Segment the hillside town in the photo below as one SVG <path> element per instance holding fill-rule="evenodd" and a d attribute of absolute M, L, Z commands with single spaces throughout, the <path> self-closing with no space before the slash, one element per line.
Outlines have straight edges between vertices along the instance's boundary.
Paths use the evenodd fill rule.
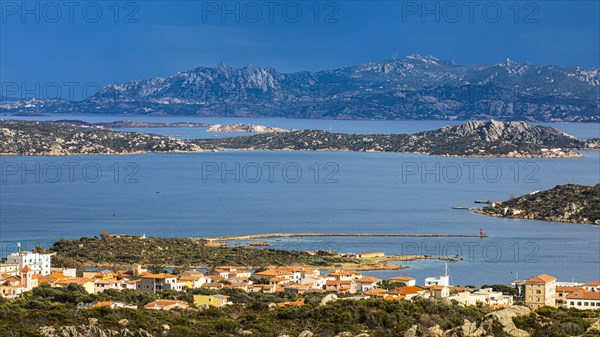
<path fill-rule="evenodd" d="M 198 307 L 205 306 L 221 307 L 233 303 L 228 296 L 217 293 L 224 289 L 238 289 L 246 292 L 265 293 L 291 292 L 299 295 L 298 301 L 278 303 L 279 307 L 304 305 L 302 295 L 313 292 L 333 292 L 350 299 L 380 299 L 386 301 L 407 301 L 418 299 L 446 300 L 464 306 L 480 305 L 493 309 L 505 308 L 517 304 L 522 304 L 534 310 L 544 306 L 583 309 L 600 309 L 600 281 L 592 281 L 585 283 L 559 281 L 554 277 L 546 274 L 536 275 L 524 280 L 514 280 L 510 286 L 515 290 L 516 295 L 488 288 L 479 289 L 451 285 L 449 271 L 438 277 L 427 277 L 421 285 L 412 277 L 400 275 L 385 280 L 356 271 L 348 270 L 334 270 L 322 275 L 320 270 L 300 267 L 273 267 L 262 270 L 249 270 L 232 266 L 221 266 L 202 272 L 193 269 L 180 272 L 176 274 L 151 272 L 138 265 L 130 270 L 99 270 L 78 272 L 76 268 L 52 268 L 52 254 L 20 250 L 7 256 L 6 262 L 0 264 L 0 294 L 5 298 L 11 299 L 42 285 L 46 284 L 51 287 L 66 287 L 72 284 L 79 285 L 89 294 L 98 294 L 109 290 L 120 291 L 126 289 L 154 294 L 169 291 L 181 292 L 190 289 L 205 289 L 217 292 L 210 295 L 194 295 L 194 305 Z M 184 301 L 160 299 L 143 305 L 145 309 L 155 310 L 186 309 L 192 304 Z M 113 307 L 138 308 L 127 303 L 100 302 L 96 303 L 79 303 L 78 307 L 85 308 L 106 306 Z M 362 253 L 366 255 L 375 253 Z"/>

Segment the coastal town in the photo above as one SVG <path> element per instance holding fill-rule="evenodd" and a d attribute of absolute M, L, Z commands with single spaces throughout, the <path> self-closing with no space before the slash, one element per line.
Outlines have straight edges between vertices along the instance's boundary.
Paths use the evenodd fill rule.
<path fill-rule="evenodd" d="M 193 303 L 179 300 L 160 299 L 144 304 L 143 309 L 156 310 L 185 309 L 192 307 L 221 307 L 234 304 L 230 297 L 220 293 L 226 289 L 235 289 L 250 293 L 289 293 L 297 295 L 297 300 L 275 304 L 280 307 L 304 305 L 304 295 L 311 293 L 328 293 L 351 300 L 376 299 L 387 301 L 409 301 L 417 299 L 444 300 L 457 305 L 468 306 L 483 306 L 493 310 L 510 307 L 519 304 L 535 310 L 545 306 L 595 310 L 600 309 L 600 280 L 592 280 L 584 283 L 560 281 L 549 275 L 532 275 L 527 279 L 514 281 L 500 290 L 489 287 L 478 289 L 472 287 L 452 286 L 447 268 L 441 276 L 430 277 L 420 280 L 402 274 L 385 280 L 353 270 L 335 270 L 324 273 L 316 269 L 300 267 L 282 266 L 253 270 L 232 266 L 219 266 L 213 269 L 201 271 L 194 269 L 173 273 L 150 271 L 137 264 L 132 270 L 113 270 L 107 269 L 78 272 L 75 268 L 52 268 L 53 254 L 20 250 L 5 257 L 5 262 L 0 263 L 0 294 L 6 299 L 14 299 L 40 286 L 64 288 L 72 284 L 80 286 L 90 295 L 113 291 L 129 290 L 153 294 L 158 294 L 169 291 L 183 292 L 189 289 L 201 289 L 210 290 L 211 294 L 193 296 Z M 78 303 L 78 308 L 108 307 L 137 309 L 138 306 L 127 303 L 103 301 L 95 303 Z M 361 253 L 365 257 L 382 254 L 378 252 Z"/>

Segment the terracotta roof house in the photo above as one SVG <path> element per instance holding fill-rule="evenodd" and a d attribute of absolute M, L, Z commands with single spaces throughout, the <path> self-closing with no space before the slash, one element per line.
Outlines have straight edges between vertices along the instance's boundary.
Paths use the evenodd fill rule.
<path fill-rule="evenodd" d="M 175 300 L 156 300 L 156 301 L 149 303 L 144 306 L 144 308 L 148 309 L 157 310 L 162 310 L 181 309 L 185 309 L 189 308 L 189 304 L 183 301 Z"/>

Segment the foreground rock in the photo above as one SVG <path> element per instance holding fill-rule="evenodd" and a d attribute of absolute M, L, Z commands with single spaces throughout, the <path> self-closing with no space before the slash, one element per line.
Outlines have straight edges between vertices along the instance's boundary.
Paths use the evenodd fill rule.
<path fill-rule="evenodd" d="M 69 123 L 3 120 L 0 124 L 0 154 L 9 155 L 62 155 L 105 154 L 130 154 L 152 152 L 194 152 L 201 151 L 201 148 L 197 145 L 170 137 L 141 133 L 117 132 L 96 127 L 74 125 Z"/>
<path fill-rule="evenodd" d="M 210 126 L 207 130 L 207 132 L 212 132 L 235 133 L 277 133 L 288 132 L 290 131 L 281 128 L 264 126 L 263 125 L 241 124 L 236 124 L 224 125 L 217 124 Z"/>
<path fill-rule="evenodd" d="M 404 337 L 415 337 L 419 336 L 436 337 L 483 337 L 492 336 L 497 333 L 497 329 L 501 329 L 507 336 L 518 337 L 527 337 L 531 336 L 528 332 L 517 328 L 512 319 L 515 317 L 527 315 L 532 311 L 528 308 L 523 306 L 513 306 L 508 308 L 492 312 L 486 315 L 480 324 L 475 323 L 465 319 L 463 325 L 457 328 L 448 330 L 444 330 L 438 325 L 432 326 L 422 332 L 418 325 L 414 325 L 405 332 Z"/>
<path fill-rule="evenodd" d="M 570 184 L 565 185 L 559 185 L 549 190 L 533 192 L 529 194 L 511 199 L 507 201 L 494 203 L 489 206 L 482 209 L 481 213 L 486 215 L 504 217 L 528 219 L 561 222 L 567 222 L 600 225 L 600 184 L 593 186 L 589 186 Z"/>

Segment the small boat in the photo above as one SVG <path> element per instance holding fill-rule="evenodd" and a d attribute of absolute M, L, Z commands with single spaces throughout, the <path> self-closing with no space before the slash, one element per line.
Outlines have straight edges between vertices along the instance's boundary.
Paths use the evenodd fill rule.
<path fill-rule="evenodd" d="M 483 229 L 480 229 L 480 235 L 479 233 L 480 238 L 487 238 L 488 236 L 487 234 L 483 232 Z"/>

